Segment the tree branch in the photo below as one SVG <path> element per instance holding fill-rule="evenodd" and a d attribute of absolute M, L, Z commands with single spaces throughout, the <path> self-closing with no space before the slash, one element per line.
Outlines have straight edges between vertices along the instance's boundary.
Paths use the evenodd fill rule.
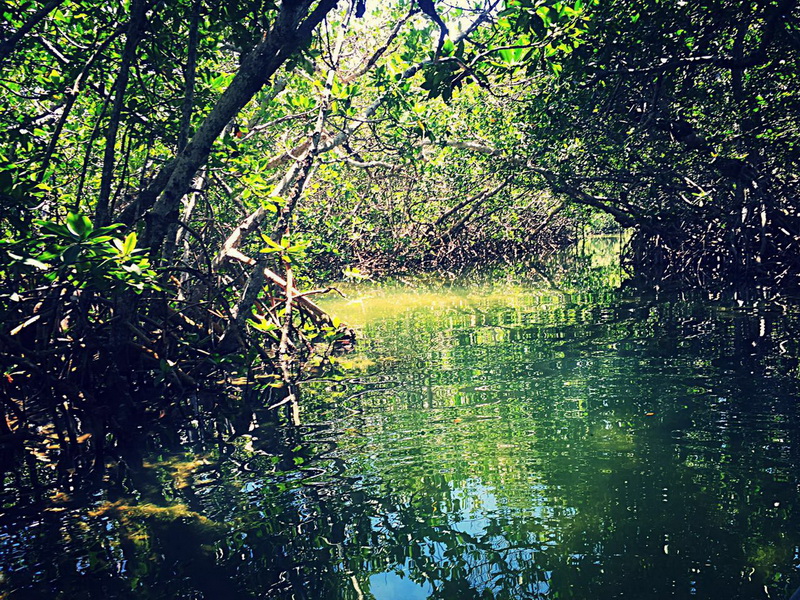
<path fill-rule="evenodd" d="M 63 0 L 52 0 L 43 6 L 36 12 L 12 35 L 6 40 L 0 44 L 0 66 L 2 66 L 3 62 L 13 53 L 18 43 L 22 39 L 47 16 L 60 5 L 63 3 Z"/>
<path fill-rule="evenodd" d="M 191 140 L 178 155 L 167 183 L 146 216 L 147 223 L 143 242 L 155 254 L 164 241 L 168 223 L 176 218 L 179 203 L 199 167 L 206 161 L 213 144 L 233 117 L 243 108 L 287 59 L 309 41 L 314 29 L 337 3 L 337 0 L 320 0 L 313 12 L 303 20 L 309 9 L 312 0 L 299 0 L 283 3 L 274 25 L 261 42 L 244 58 L 232 82 L 224 92 Z"/>

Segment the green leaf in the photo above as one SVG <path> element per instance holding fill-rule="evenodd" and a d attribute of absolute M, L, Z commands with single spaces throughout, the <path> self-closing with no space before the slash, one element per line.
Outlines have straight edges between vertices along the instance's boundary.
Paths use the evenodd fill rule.
<path fill-rule="evenodd" d="M 81 240 L 85 239 L 93 231 L 93 225 L 88 218 L 78 213 L 69 212 L 67 216 L 66 226 L 70 233 L 78 239 Z"/>
<path fill-rule="evenodd" d="M 261 250 L 262 253 L 277 252 L 282 252 L 285 248 L 281 245 L 272 240 L 271 237 L 265 234 L 261 235 L 263 241 L 267 244 L 268 247 Z"/>
<path fill-rule="evenodd" d="M 47 262 L 60 257 L 61 253 L 56 251 L 45 251 L 38 255 L 37 261 Z"/>
<path fill-rule="evenodd" d="M 267 320 L 257 315 L 258 320 L 248 319 L 248 323 L 253 327 L 258 330 L 264 332 L 268 332 L 277 330 L 278 326 L 274 323 Z"/>
<path fill-rule="evenodd" d="M 89 237 L 93 239 L 112 233 L 125 226 L 122 223 L 118 223 L 107 226 L 94 229 Z"/>
<path fill-rule="evenodd" d="M 136 232 L 130 232 L 126 237 L 124 241 L 121 249 L 121 253 L 126 256 L 130 255 L 136 247 L 137 240 L 137 236 Z"/>
<path fill-rule="evenodd" d="M 61 259 L 63 263 L 67 265 L 71 265 L 75 263 L 77 259 L 81 252 L 82 248 L 80 245 L 76 244 L 66 248 L 61 255 Z"/>
<path fill-rule="evenodd" d="M 36 220 L 35 223 L 37 225 L 43 230 L 52 233 L 61 237 L 71 237 L 69 230 L 65 227 L 49 221 L 40 220 Z"/>
<path fill-rule="evenodd" d="M 535 11 L 541 19 L 546 28 L 551 25 L 553 20 L 552 16 L 553 12 L 549 7 L 545 6 L 541 6 Z"/>
<path fill-rule="evenodd" d="M 442 54 L 448 56 L 452 55 L 455 48 L 453 41 L 448 39 L 443 43 L 442 50 Z"/>

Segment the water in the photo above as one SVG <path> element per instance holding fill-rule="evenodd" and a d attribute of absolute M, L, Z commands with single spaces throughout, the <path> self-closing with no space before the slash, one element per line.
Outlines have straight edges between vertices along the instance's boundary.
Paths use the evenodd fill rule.
<path fill-rule="evenodd" d="M 337 371 L 304 384 L 299 428 L 258 406 L 237 416 L 239 436 L 219 427 L 203 439 L 186 434 L 177 445 L 151 438 L 145 459 L 124 482 L 107 481 L 86 493 L 56 492 L 49 510 L 25 510 L 24 503 L 7 502 L 0 526 L 0 598 L 227 598 L 392 599 L 787 598 L 800 583 L 800 409 L 798 402 L 798 315 L 790 310 L 635 297 L 594 283 L 591 292 L 574 283 L 557 290 L 546 284 L 491 281 L 467 286 L 358 286 L 348 290 L 348 300 L 329 300 L 326 307 L 362 333 L 357 352 L 337 357 Z"/>

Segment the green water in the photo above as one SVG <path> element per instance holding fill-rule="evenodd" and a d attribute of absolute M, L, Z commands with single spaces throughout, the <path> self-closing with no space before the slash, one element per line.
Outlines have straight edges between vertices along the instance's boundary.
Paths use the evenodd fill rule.
<path fill-rule="evenodd" d="M 413 600 L 418 598 L 645 599 L 680 598 L 730 599 L 787 598 L 800 583 L 800 408 L 798 391 L 798 315 L 791 310 L 636 297 L 607 287 L 591 292 L 572 285 L 560 289 L 516 279 L 464 286 L 358 286 L 347 289 L 348 299 L 328 300 L 326 307 L 361 332 L 357 352 L 338 357 L 337 373 L 303 384 L 299 427 L 292 427 L 287 416 L 261 408 L 229 417 L 228 427 L 187 428 L 170 447 L 153 437 L 139 478 L 103 487 L 41 514 L 8 503 L 0 525 L 0 598 L 273 598 Z"/>

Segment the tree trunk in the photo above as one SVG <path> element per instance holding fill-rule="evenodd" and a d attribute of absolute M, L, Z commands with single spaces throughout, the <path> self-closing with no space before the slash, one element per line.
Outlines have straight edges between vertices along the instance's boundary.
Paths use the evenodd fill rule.
<path fill-rule="evenodd" d="M 100 226 L 108 225 L 110 221 L 109 201 L 111 194 L 111 185 L 114 173 L 117 134 L 118 130 L 131 68 L 135 59 L 136 51 L 144 30 L 146 7 L 146 0 L 131 0 L 130 17 L 125 44 L 122 56 L 118 75 L 114 85 L 114 100 L 107 130 L 100 189 L 96 207 L 95 218 L 96 224 Z"/>
<path fill-rule="evenodd" d="M 233 80 L 192 138 L 176 158 L 171 174 L 163 189 L 146 216 L 146 226 L 143 244 L 149 246 L 153 255 L 157 254 L 167 235 L 169 223 L 177 217 L 180 200 L 186 192 L 199 167 L 207 160 L 213 144 L 233 117 L 247 104 L 292 54 L 309 41 L 314 29 L 337 4 L 337 0 L 320 0 L 313 12 L 306 17 L 312 0 L 300 0 L 283 4 L 273 27 L 264 38 L 244 59 Z M 150 197 L 142 199 L 149 201 L 154 198 Z M 140 210 L 150 208 L 140 206 Z"/>

